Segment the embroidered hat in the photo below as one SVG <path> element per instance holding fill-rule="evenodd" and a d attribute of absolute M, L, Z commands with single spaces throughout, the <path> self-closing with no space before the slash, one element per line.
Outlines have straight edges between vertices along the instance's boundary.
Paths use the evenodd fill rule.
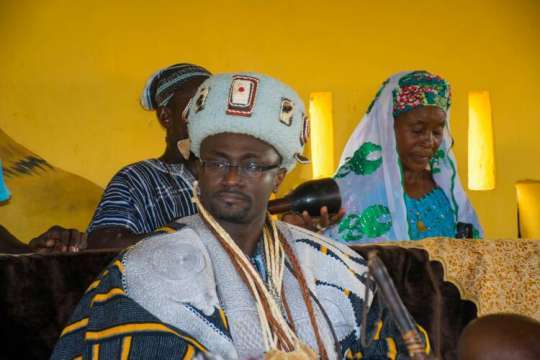
<path fill-rule="evenodd" d="M 395 117 L 402 113 L 409 111 L 419 106 L 435 106 L 440 108 L 446 113 L 450 105 L 450 88 L 448 83 L 443 79 L 426 71 L 414 71 L 407 74 L 399 80 L 399 86 L 393 92 L 393 113 Z"/>
<path fill-rule="evenodd" d="M 174 92 L 181 88 L 187 81 L 197 77 L 207 78 L 211 75 L 208 70 L 200 66 L 186 63 L 180 63 L 159 70 L 152 74 L 147 81 L 140 98 L 140 103 L 144 109 L 150 111 L 155 110 L 159 107 L 166 106 L 174 95 Z"/>
<path fill-rule="evenodd" d="M 199 157 L 201 143 L 206 137 L 222 133 L 233 133 L 250 135 L 273 146 L 283 159 L 282 165 L 289 171 L 293 169 L 296 162 L 304 163 L 309 161 L 301 154 L 309 133 L 309 125 L 303 102 L 294 90 L 280 81 L 258 73 L 215 74 L 202 83 L 186 109 L 185 116 L 187 120 L 192 152 Z"/>

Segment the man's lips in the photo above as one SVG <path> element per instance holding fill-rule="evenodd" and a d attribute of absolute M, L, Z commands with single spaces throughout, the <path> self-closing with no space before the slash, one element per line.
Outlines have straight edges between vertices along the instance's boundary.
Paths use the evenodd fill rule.
<path fill-rule="evenodd" d="M 250 198 L 244 194 L 239 192 L 231 191 L 221 191 L 217 193 L 216 193 L 215 197 L 227 203 L 244 202 L 250 202 Z"/>

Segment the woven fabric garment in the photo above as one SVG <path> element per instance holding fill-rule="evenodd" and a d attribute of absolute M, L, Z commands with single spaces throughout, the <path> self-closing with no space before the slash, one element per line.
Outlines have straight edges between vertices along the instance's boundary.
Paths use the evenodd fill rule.
<path fill-rule="evenodd" d="M 85 359 L 96 353 L 103 356 L 128 354 L 131 359 L 142 354 L 162 359 L 174 357 L 191 359 L 195 354 L 207 352 L 216 358 L 231 359 L 262 358 L 264 351 L 259 320 L 254 299 L 248 288 L 242 281 L 220 243 L 203 223 L 199 215 L 178 220 L 175 233 L 163 233 L 147 238 L 120 255 L 90 287 L 72 317 L 55 348 L 53 359 L 72 358 L 82 354 Z M 345 246 L 305 230 L 279 222 L 278 227 L 292 247 L 299 261 L 311 293 L 318 325 L 326 351 L 331 359 L 354 358 L 387 359 L 389 353 L 407 359 L 406 350 L 386 310 L 379 308 L 379 301 L 374 301 L 369 307 L 367 331 L 376 339 L 369 347 L 363 347 L 360 340 L 362 308 L 364 304 L 366 267 L 364 259 Z M 297 334 L 304 343 L 317 350 L 314 334 L 295 274 L 287 267 L 284 278 L 284 290 Z"/>
<path fill-rule="evenodd" d="M 97 229 L 117 227 L 126 229 L 136 234 L 147 234 L 179 218 L 196 214 L 196 209 L 191 200 L 193 176 L 183 164 L 168 164 L 156 159 L 150 159 L 126 166 L 116 174 L 106 188 L 102 199 L 98 206 L 87 231 L 89 233 Z"/>

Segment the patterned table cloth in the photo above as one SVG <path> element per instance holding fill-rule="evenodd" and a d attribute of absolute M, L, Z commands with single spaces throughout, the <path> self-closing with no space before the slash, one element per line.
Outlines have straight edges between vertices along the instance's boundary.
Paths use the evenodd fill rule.
<path fill-rule="evenodd" d="M 444 280 L 453 283 L 459 290 L 462 298 L 474 302 L 477 307 L 479 316 L 495 313 L 506 312 L 516 313 L 540 320 L 540 240 L 511 239 L 491 240 L 466 240 L 446 238 L 430 238 L 417 241 L 408 241 L 379 244 L 384 246 L 388 245 L 409 248 L 423 249 L 428 253 L 431 261 L 437 261 L 441 263 L 444 269 Z"/>

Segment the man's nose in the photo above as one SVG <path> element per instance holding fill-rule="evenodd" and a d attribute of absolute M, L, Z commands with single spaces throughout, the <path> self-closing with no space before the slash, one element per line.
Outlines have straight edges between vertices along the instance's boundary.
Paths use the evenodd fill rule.
<path fill-rule="evenodd" d="M 241 183 L 243 179 L 242 175 L 240 172 L 240 168 L 237 166 L 229 166 L 226 171 L 223 177 L 223 181 L 229 185 Z"/>

